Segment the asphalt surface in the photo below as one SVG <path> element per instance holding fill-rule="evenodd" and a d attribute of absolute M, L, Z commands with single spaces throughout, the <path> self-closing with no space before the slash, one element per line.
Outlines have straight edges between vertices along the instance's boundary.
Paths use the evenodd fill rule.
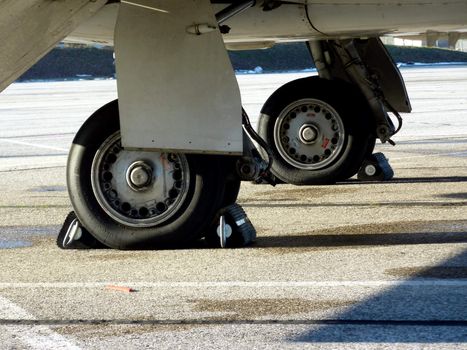
<path fill-rule="evenodd" d="M 202 243 L 187 249 L 150 251 L 125 251 L 107 250 L 71 251 L 58 249 L 55 244 L 56 235 L 66 215 L 71 209 L 66 190 L 65 175 L 66 156 L 73 135 L 88 115 L 116 96 L 114 81 L 88 81 L 14 84 L 0 95 L 0 349 L 40 349 L 241 348 L 390 349 L 467 349 L 467 67 L 410 68 L 403 71 L 415 113 L 406 116 L 404 129 L 395 139 L 398 146 L 378 145 L 376 150 L 385 153 L 395 171 L 395 179 L 385 183 L 364 183 L 354 179 L 332 186 L 293 187 L 243 184 L 238 202 L 242 205 L 258 231 L 257 244 L 243 249 L 208 249 Z M 303 74 L 239 76 L 245 106 L 251 116 L 256 116 L 267 97 L 278 86 Z M 108 289 L 109 285 L 134 288 L 131 293 Z"/>

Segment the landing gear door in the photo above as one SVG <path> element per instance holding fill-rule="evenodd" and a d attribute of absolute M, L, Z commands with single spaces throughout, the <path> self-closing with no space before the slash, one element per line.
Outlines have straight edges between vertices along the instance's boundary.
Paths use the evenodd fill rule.
<path fill-rule="evenodd" d="M 209 0 L 130 0 L 121 2 L 116 28 L 115 39 L 116 67 L 121 129 L 123 146 L 130 149 L 157 149 L 199 153 L 242 154 L 241 101 L 238 85 Z"/>
<path fill-rule="evenodd" d="M 385 97 L 390 104 L 394 108 L 399 112 L 404 113 L 410 113 L 412 109 L 404 81 L 402 75 L 385 47 L 379 38 L 372 38 L 360 42 L 356 41 L 356 45 L 362 59 L 371 73 L 376 75 L 380 84 Z"/>

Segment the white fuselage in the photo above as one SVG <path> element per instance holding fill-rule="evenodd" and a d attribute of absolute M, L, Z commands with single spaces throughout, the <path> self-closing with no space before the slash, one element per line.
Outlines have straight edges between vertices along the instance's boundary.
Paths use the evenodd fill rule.
<path fill-rule="evenodd" d="M 244 48 L 267 47 L 277 42 L 301 41 L 315 39 L 362 37 L 389 35 L 418 34 L 432 31 L 439 32 L 467 31 L 467 1 L 445 0 L 441 1 L 397 0 L 376 1 L 372 0 L 334 0 L 332 1 L 306 1 L 307 5 L 285 4 L 271 11 L 263 11 L 260 3 L 226 22 L 231 29 L 229 33 L 224 35 L 224 42 L 232 48 Z M 105 6 L 92 18 L 80 26 L 68 37 L 68 41 L 113 45 L 114 29 L 119 6 L 117 2 Z M 214 5 L 215 11 L 220 10 L 226 5 Z"/>

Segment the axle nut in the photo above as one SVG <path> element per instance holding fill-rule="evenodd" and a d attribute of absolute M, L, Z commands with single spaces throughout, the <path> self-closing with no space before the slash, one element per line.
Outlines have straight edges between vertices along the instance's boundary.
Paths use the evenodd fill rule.
<path fill-rule="evenodd" d="M 130 187 L 135 190 L 141 190 L 145 188 L 151 184 L 153 172 L 151 167 L 143 161 L 138 161 L 132 164 L 131 164 L 127 171 L 127 182 Z"/>

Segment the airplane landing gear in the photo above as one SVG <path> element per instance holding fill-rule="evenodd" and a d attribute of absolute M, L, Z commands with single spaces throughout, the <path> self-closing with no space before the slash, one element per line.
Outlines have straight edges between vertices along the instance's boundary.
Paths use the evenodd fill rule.
<path fill-rule="evenodd" d="M 224 205 L 235 201 L 238 190 L 239 180 L 225 169 L 228 162 L 217 156 L 190 155 L 160 152 L 132 151 L 121 148 L 117 101 L 113 101 L 95 112 L 84 124 L 74 139 L 70 152 L 67 171 L 67 180 L 71 201 L 80 223 L 102 243 L 112 248 L 126 249 L 131 248 L 145 248 L 175 243 L 180 245 L 200 237 L 213 224 L 219 211 Z"/>
<path fill-rule="evenodd" d="M 283 182 L 300 185 L 327 184 L 346 179 L 356 174 L 366 155 L 372 152 L 376 139 L 372 134 L 371 114 L 363 97 L 351 85 L 337 80 L 333 81 L 312 77 L 293 81 L 278 89 L 268 100 L 263 107 L 259 123 L 258 132 L 271 148 L 274 156 L 274 162 L 271 169 L 273 174 Z"/>

